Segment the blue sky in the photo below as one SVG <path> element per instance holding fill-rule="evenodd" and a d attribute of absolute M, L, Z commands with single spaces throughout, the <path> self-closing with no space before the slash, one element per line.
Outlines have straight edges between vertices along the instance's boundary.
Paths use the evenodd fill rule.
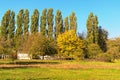
<path fill-rule="evenodd" d="M 92 12 L 96 15 L 98 16 L 99 24 L 100 27 L 101 25 L 104 29 L 108 30 L 109 34 L 109 38 L 111 38 L 118 37 L 120 34 L 120 0 L 1 0 L 0 3 L 0 19 L 1 21 L 2 17 L 7 10 L 9 9 L 15 11 L 16 15 L 18 13 L 20 9 L 28 9 L 30 13 L 31 16 L 32 14 L 34 10 L 34 9 L 38 9 L 40 13 L 41 16 L 41 14 L 43 9 L 46 8 L 53 8 L 54 10 L 54 16 L 55 14 L 57 9 L 61 10 L 62 12 L 62 14 L 63 18 L 70 15 L 71 12 L 75 12 L 77 17 L 78 28 L 78 32 L 84 32 L 82 31 L 86 32 L 86 21 L 88 16 L 90 12 Z"/>

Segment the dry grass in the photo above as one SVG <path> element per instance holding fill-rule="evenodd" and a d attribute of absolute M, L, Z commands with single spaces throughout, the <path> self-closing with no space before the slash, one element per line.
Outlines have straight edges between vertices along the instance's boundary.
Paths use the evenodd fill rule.
<path fill-rule="evenodd" d="M 43 63 L 37 64 L 32 63 L 34 64 L 26 64 L 28 65 L 24 64 L 2 64 L 1 63 L 0 68 L 16 68 L 29 67 L 33 67 L 48 68 L 55 68 L 70 69 L 120 69 L 120 65 L 119 67 L 120 63 L 120 61 L 118 61 L 115 63 L 102 62 L 90 61 L 56 61 L 57 62 L 59 63 L 55 64 L 54 63 L 55 61 L 43 61 L 41 61 L 45 63 L 41 64 Z"/>

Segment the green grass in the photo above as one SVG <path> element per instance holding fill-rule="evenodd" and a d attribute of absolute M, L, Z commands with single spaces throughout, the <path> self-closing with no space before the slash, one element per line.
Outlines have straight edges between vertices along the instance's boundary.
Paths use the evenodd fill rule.
<path fill-rule="evenodd" d="M 80 69 L 76 70 L 72 69 L 63 69 L 47 68 L 17 68 L 15 69 L 0 69 L 0 80 L 120 80 L 120 70 L 116 69 Z"/>
<path fill-rule="evenodd" d="M 2 69 L 1 67 L 0 72 L 0 80 L 120 80 L 120 61 L 116 61 L 115 63 L 102 62 L 90 61 L 61 61 L 57 60 L 53 61 L 49 60 L 41 60 L 37 61 L 37 62 L 43 65 L 46 65 L 47 63 L 47 67 L 31 67 L 15 68 L 10 68 Z M 21 61 L 17 60 L 16 62 L 29 62 L 31 63 L 36 62 L 35 60 L 29 61 L 23 61 L 25 60 Z M 61 66 L 67 66 L 69 67 L 67 68 L 62 67 L 64 68 L 62 68 L 58 67 L 57 69 L 56 65 L 63 67 Z M 54 66 L 55 67 L 48 67 L 49 64 Z M 0 61 L 2 64 L 2 62 L 6 63 L 7 62 L 5 61 Z M 73 65 L 72 66 L 72 68 L 68 66 Z M 74 68 L 77 66 L 78 66 L 78 68 Z M 8 64 L 10 62 L 8 61 L 7 61 Z M 81 68 L 81 66 L 83 67 L 85 68 Z M 56 63 L 57 61 L 57 65 Z M 55 63 L 55 66 L 54 65 Z"/>

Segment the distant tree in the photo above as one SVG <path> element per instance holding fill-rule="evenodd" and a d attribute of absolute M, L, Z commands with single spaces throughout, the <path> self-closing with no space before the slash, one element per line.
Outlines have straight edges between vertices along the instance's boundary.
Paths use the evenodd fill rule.
<path fill-rule="evenodd" d="M 98 44 L 99 40 L 99 36 L 98 25 L 98 20 L 97 16 L 94 16 L 93 19 L 93 28 L 94 30 L 93 31 L 94 35 L 93 33 L 94 37 L 94 43 Z"/>
<path fill-rule="evenodd" d="M 15 32 L 14 34 L 15 28 L 15 14 L 12 10 L 10 17 L 10 21 L 8 29 L 9 39 L 12 39 L 13 41 L 14 37 Z"/>
<path fill-rule="evenodd" d="M 55 30 L 55 37 L 57 38 L 59 34 L 64 32 L 63 24 L 62 15 L 61 11 L 57 10 L 55 18 L 55 27 L 56 25 Z"/>
<path fill-rule="evenodd" d="M 14 44 L 15 31 L 15 13 L 12 11 L 10 15 L 10 21 L 8 29 L 8 39 L 10 43 L 10 47 L 13 48 L 14 48 L 15 42 Z"/>
<path fill-rule="evenodd" d="M 104 29 L 102 29 L 101 25 L 99 28 L 99 38 L 98 42 L 101 49 L 105 52 L 107 51 L 107 45 L 108 35 L 108 31 Z"/>
<path fill-rule="evenodd" d="M 15 16 L 15 13 L 12 11 L 9 10 L 4 14 L 1 25 L 1 30 L 0 43 L 0 54 L 2 54 L 3 56 L 3 58 L 5 58 L 4 55 L 7 55 L 5 54 L 11 55 L 9 54 L 13 53 L 14 41 L 14 37 L 15 23 L 15 18 L 14 20 Z"/>
<path fill-rule="evenodd" d="M 76 33 L 77 25 L 77 18 L 74 12 L 73 11 L 69 17 L 70 19 L 70 30 L 75 30 Z"/>
<path fill-rule="evenodd" d="M 84 56 L 84 52 L 85 46 L 84 45 L 84 41 L 78 38 L 74 30 L 69 30 L 69 31 L 62 34 L 58 35 L 57 42 L 57 44 L 59 48 L 59 54 L 61 54 L 61 55 L 66 57 L 70 57 L 77 58 L 75 57 L 79 58 L 83 58 Z"/>
<path fill-rule="evenodd" d="M 94 39 L 93 30 L 93 13 L 90 13 L 87 20 L 86 24 L 87 30 L 87 42 L 90 43 L 94 43 Z"/>
<path fill-rule="evenodd" d="M 21 9 L 18 14 L 17 17 L 17 27 L 15 37 L 15 45 L 17 47 L 15 47 L 17 51 L 21 45 L 23 41 L 23 23 L 24 15 L 24 11 L 25 10 Z"/>
<path fill-rule="evenodd" d="M 57 51 L 56 42 L 52 39 L 50 39 L 43 35 L 41 35 L 38 33 L 37 33 L 33 35 L 30 35 L 28 40 L 24 43 L 24 49 L 23 47 L 24 52 L 26 52 L 33 55 L 43 55 L 41 56 L 48 55 L 53 55 L 57 53 Z"/>
<path fill-rule="evenodd" d="M 115 60 L 116 59 L 120 59 L 120 38 L 119 37 L 114 39 L 109 39 L 107 42 L 107 49 L 106 54 L 108 54 L 111 62 Z"/>
<path fill-rule="evenodd" d="M 86 36 L 84 32 L 80 33 L 78 33 L 78 37 L 83 40 L 84 40 Z"/>
<path fill-rule="evenodd" d="M 45 36 L 46 36 L 46 28 L 47 20 L 47 16 L 46 12 L 47 14 L 47 9 L 44 9 L 42 13 L 41 19 L 40 22 L 41 20 L 40 29 L 40 33 Z"/>
<path fill-rule="evenodd" d="M 23 22 L 24 26 L 24 39 L 28 38 L 29 32 L 28 30 L 29 26 L 29 11 L 27 10 L 25 10 L 24 15 L 24 24 Z"/>
<path fill-rule="evenodd" d="M 2 59 L 5 59 L 5 55 L 10 55 L 12 53 L 12 49 L 9 47 L 11 47 L 8 40 L 4 40 L 4 38 L 0 37 L 0 55 L 2 55 Z"/>
<path fill-rule="evenodd" d="M 94 16 L 93 13 L 90 13 L 90 15 L 88 17 L 86 25 L 87 27 L 87 41 L 90 45 L 92 43 L 99 44 L 99 33 L 98 24 L 98 20 L 97 16 Z"/>
<path fill-rule="evenodd" d="M 69 25 L 68 18 L 67 16 L 64 20 L 64 25 L 65 31 L 68 31 L 69 29 Z"/>
<path fill-rule="evenodd" d="M 47 16 L 48 28 L 48 37 L 51 38 L 53 37 L 53 20 L 54 16 L 53 13 L 53 9 L 51 8 L 49 9 L 48 10 Z"/>
<path fill-rule="evenodd" d="M 31 17 L 31 26 L 30 27 L 31 33 L 35 33 L 38 32 L 39 20 L 39 11 L 36 9 L 35 9 L 32 16 Z"/>
<path fill-rule="evenodd" d="M 1 37 L 5 39 L 6 41 L 8 37 L 8 29 L 10 18 L 11 11 L 9 10 L 7 11 L 6 12 L 3 17 L 2 19 L 1 26 Z"/>

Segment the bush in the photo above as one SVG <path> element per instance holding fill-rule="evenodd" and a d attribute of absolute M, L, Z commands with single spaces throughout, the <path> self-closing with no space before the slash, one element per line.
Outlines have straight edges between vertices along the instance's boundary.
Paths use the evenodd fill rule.
<path fill-rule="evenodd" d="M 104 53 L 100 53 L 102 54 L 98 54 L 96 59 L 100 61 L 113 62 L 114 60 L 113 61 L 113 56 L 110 54 Z"/>
<path fill-rule="evenodd" d="M 118 46 L 113 46 L 115 47 L 111 47 L 107 52 L 107 54 L 111 55 L 112 59 L 112 60 L 119 59 L 120 57 L 120 51 Z"/>
<path fill-rule="evenodd" d="M 99 46 L 100 45 L 94 44 L 89 44 L 87 49 L 88 53 L 87 51 L 87 57 L 91 59 L 96 59 L 97 55 L 101 53 L 102 53 L 102 51 Z"/>

